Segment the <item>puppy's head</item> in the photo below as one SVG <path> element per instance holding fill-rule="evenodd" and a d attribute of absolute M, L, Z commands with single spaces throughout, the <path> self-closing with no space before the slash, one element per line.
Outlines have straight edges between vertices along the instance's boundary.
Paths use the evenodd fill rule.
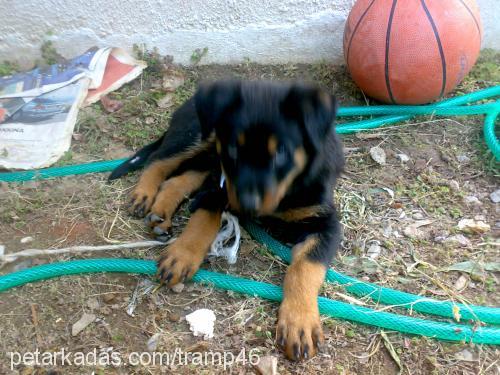
<path fill-rule="evenodd" d="M 289 190 L 295 180 L 322 151 L 329 134 L 333 130 L 332 123 L 335 117 L 336 105 L 334 97 L 316 87 L 296 84 L 294 85 L 263 82 L 222 81 L 201 86 L 195 96 L 195 102 L 202 129 L 202 136 L 206 138 L 215 132 L 216 145 L 226 179 L 229 203 L 232 209 L 252 215 L 263 215 L 272 213 Z"/>

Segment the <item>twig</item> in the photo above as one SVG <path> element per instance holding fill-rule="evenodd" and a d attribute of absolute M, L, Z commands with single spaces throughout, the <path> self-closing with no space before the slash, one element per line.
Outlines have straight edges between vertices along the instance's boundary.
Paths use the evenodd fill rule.
<path fill-rule="evenodd" d="M 98 251 L 130 249 L 139 248 L 159 246 L 165 246 L 166 243 L 158 241 L 141 241 L 143 242 L 125 243 L 112 245 L 90 246 L 78 246 L 56 249 L 28 249 L 10 254 L 0 255 L 0 262 L 9 263 L 13 262 L 19 258 L 35 257 L 41 255 L 52 255 L 66 253 L 77 253 Z"/>
<path fill-rule="evenodd" d="M 31 307 L 32 319 L 35 331 L 37 344 L 38 348 L 42 347 L 43 344 L 39 329 L 39 325 L 38 316 L 36 309 L 37 304 L 31 303 Z"/>

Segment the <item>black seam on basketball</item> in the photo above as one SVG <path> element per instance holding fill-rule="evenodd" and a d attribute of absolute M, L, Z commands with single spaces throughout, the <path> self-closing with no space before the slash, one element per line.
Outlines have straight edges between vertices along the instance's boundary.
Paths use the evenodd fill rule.
<path fill-rule="evenodd" d="M 429 11 L 425 3 L 425 0 L 421 0 L 421 3 L 428 18 L 434 33 L 438 47 L 440 55 L 442 67 L 442 86 L 441 91 L 439 95 L 439 97 L 443 96 L 446 85 L 446 62 L 442 45 L 437 28 Z"/>
<path fill-rule="evenodd" d="M 475 23 L 479 34 L 480 39 L 480 43 L 482 39 L 482 35 L 480 26 L 478 21 L 474 15 L 469 7 L 465 4 L 463 0 L 459 0 L 462 4 L 467 10 L 473 19 Z"/>
<path fill-rule="evenodd" d="M 396 103 L 395 99 L 394 99 L 390 84 L 389 69 L 389 57 L 390 37 L 391 31 L 393 18 L 397 2 L 397 0 L 393 0 L 393 3 L 391 7 L 386 35 L 385 56 L 385 78 L 387 90 L 391 101 L 394 105 Z"/>
<path fill-rule="evenodd" d="M 349 65 L 349 61 L 350 51 L 353 39 L 359 26 L 369 10 L 372 6 L 376 0 L 372 0 L 368 7 L 365 10 L 362 14 L 355 26 L 352 33 L 348 44 L 346 58 L 346 63 L 348 67 Z"/>

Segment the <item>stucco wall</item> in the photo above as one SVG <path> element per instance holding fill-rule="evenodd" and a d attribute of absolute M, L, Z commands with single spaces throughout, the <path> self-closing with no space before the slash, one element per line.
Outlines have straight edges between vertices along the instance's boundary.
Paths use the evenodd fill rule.
<path fill-rule="evenodd" d="M 209 52 L 202 62 L 235 63 L 248 58 L 252 61 L 265 63 L 274 62 L 306 62 L 327 59 L 338 61 L 342 58 L 342 37 L 344 22 L 355 0 L 146 0 L 0 0 L 0 60 L 13 59 L 25 64 L 38 57 L 43 40 L 52 40 L 58 51 L 67 57 L 74 56 L 95 45 L 101 46 L 112 45 L 131 48 L 133 44 L 145 44 L 149 47 L 158 47 L 161 53 L 172 55 L 177 63 L 189 63 L 193 49 L 208 47 Z M 484 29 L 483 47 L 500 48 L 499 0 L 478 0 L 482 14 Z"/>

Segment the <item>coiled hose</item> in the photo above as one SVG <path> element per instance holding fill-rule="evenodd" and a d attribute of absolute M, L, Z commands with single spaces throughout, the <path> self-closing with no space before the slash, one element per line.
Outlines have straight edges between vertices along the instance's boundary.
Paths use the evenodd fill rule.
<path fill-rule="evenodd" d="M 500 110 L 500 101 L 485 104 L 465 106 L 460 105 L 500 95 L 500 86 L 496 86 L 481 91 L 446 100 L 436 104 L 425 106 L 385 106 L 340 108 L 338 116 L 387 115 L 382 117 L 337 125 L 337 132 L 343 134 L 372 129 L 391 123 L 406 120 L 417 114 L 458 115 L 487 114 L 484 125 L 484 133 L 486 142 L 496 159 L 500 161 L 500 144 L 495 134 L 495 122 Z M 469 326 L 423 320 L 349 305 L 319 297 L 318 301 L 321 311 L 333 317 L 351 320 L 398 331 L 450 340 L 468 341 L 478 343 L 500 344 L 500 330 L 494 327 Z M 348 291 L 361 297 L 367 297 L 377 302 L 444 317 L 452 318 L 459 313 L 463 320 L 500 325 L 500 309 L 496 308 L 458 304 L 446 301 L 439 301 L 381 287 L 329 270 L 326 277 L 327 281 L 343 285 Z M 66 274 L 74 274 L 83 272 L 125 272 L 155 274 L 154 263 L 146 261 L 119 259 L 97 260 L 99 259 L 45 265 L 0 277 L 0 291 L 33 281 Z M 112 170 L 125 159 L 107 161 L 31 171 L 0 173 L 0 181 L 14 182 Z M 253 294 L 273 300 L 281 300 L 281 289 L 276 286 L 200 270 L 193 280 L 201 282 L 208 281 L 221 288 L 234 290 L 242 293 Z M 249 222 L 245 228 L 259 241 L 267 245 L 276 254 L 288 262 L 290 258 L 289 249 L 272 238 L 260 228 Z"/>

